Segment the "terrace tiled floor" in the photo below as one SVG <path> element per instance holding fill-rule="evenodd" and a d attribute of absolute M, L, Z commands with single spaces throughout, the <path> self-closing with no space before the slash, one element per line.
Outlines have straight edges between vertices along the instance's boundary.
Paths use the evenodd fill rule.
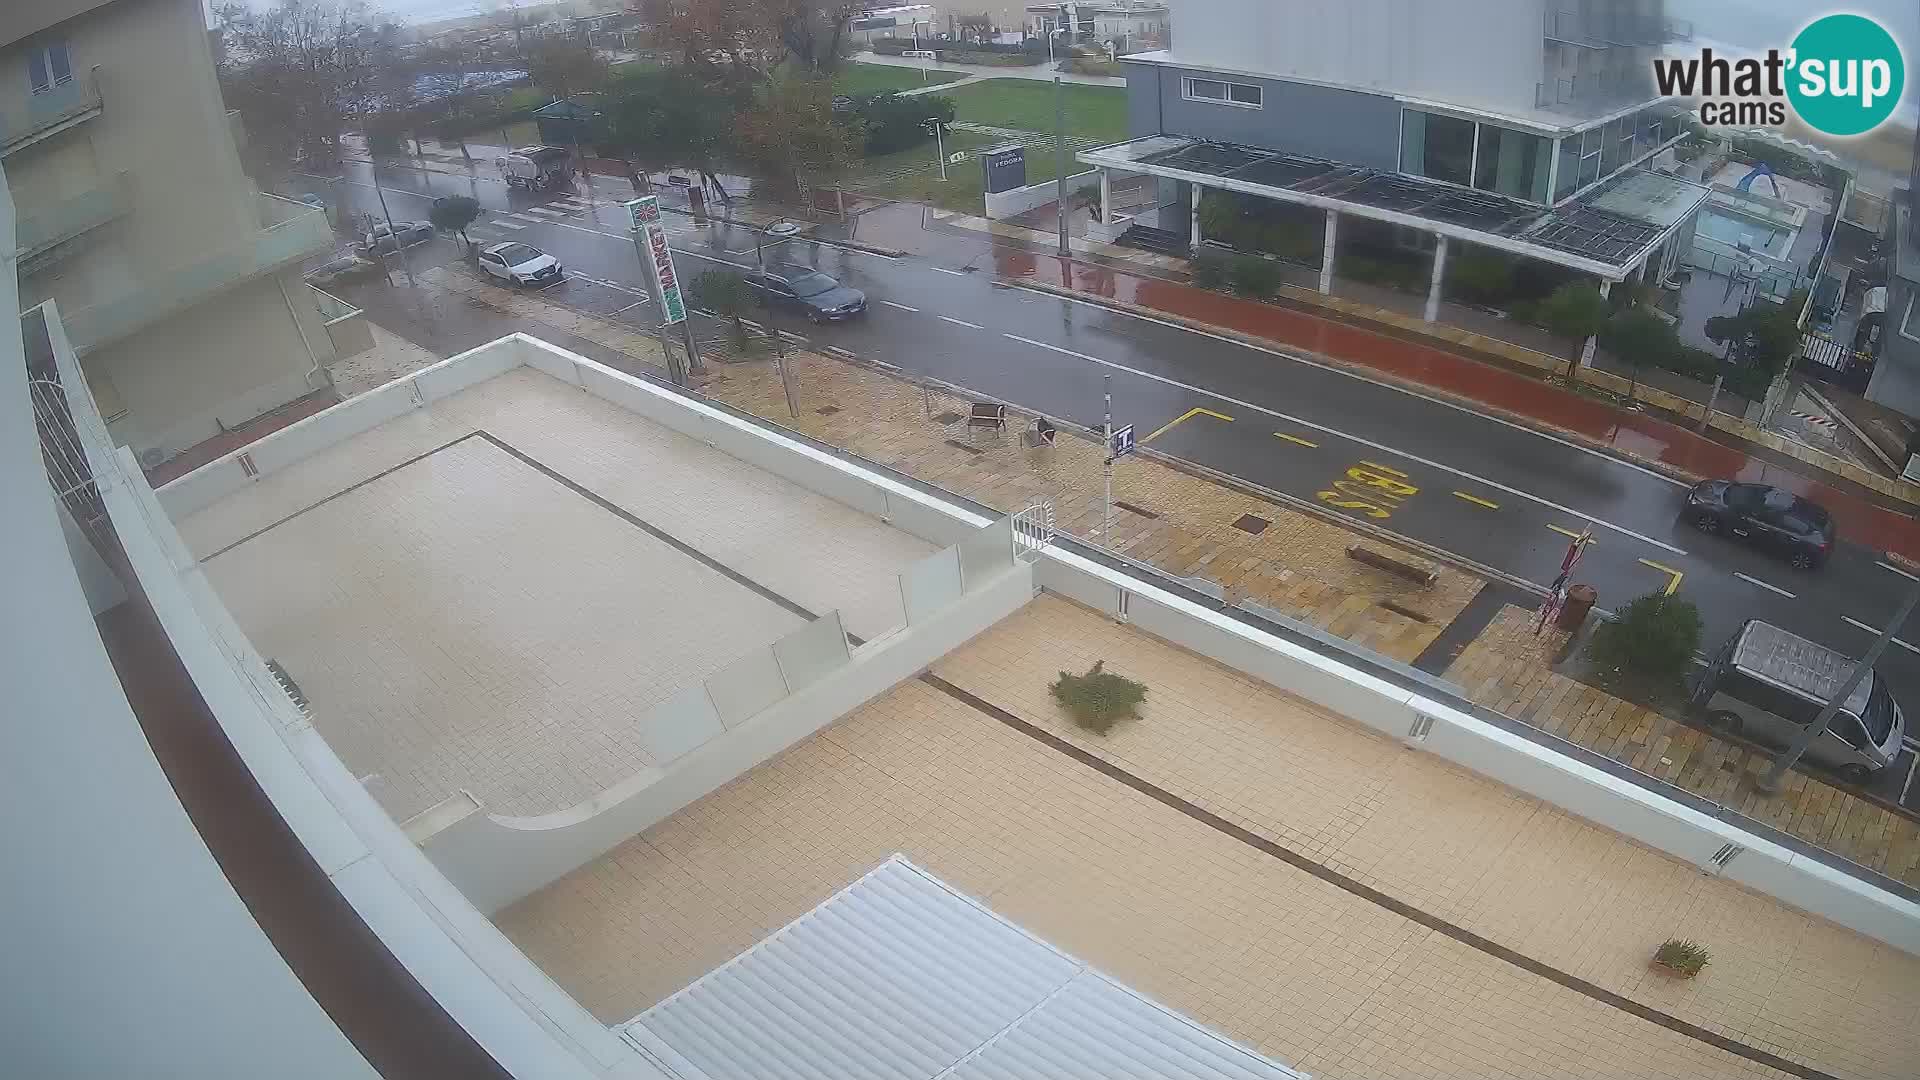
<path fill-rule="evenodd" d="M 911 682 L 499 916 L 500 925 L 545 969 L 605 1021 L 624 1021 L 799 915 L 896 850 L 1042 936 L 1204 1022 L 1319 1076 L 1357 1080 L 1390 1077 L 1724 1077 L 1784 1074 L 1524 969 L 1281 860 L 1244 839 L 1106 774 L 924 682 Z M 1920 1055 L 1920 961 L 1673 861 L 1519 794 L 1326 716 L 1274 690 L 1053 597 L 1043 597 L 938 665 L 942 678 L 1126 773 L 1332 870 L 1539 962 L 1701 1028 L 1849 1080 L 1909 1078 Z M 1100 739 L 1070 727 L 1045 691 L 1059 669 L 1084 670 L 1095 658 L 1151 687 L 1143 717 Z M 1713 949 L 1713 963 L 1693 982 L 1668 982 L 1645 968 L 1654 945 L 1668 936 L 1693 936 Z"/>
<path fill-rule="evenodd" d="M 539 814 L 572 805 L 651 763 L 634 734 L 634 716 L 749 650 L 801 626 L 803 618 L 566 486 L 569 481 L 726 567 L 817 613 L 840 608 L 851 631 L 873 637 L 901 620 L 896 574 L 932 546 L 539 373 L 522 368 L 335 445 L 186 518 L 180 529 L 240 625 L 268 656 L 280 661 L 312 703 L 316 726 L 394 816 L 403 820 L 464 788 L 498 814 Z"/>

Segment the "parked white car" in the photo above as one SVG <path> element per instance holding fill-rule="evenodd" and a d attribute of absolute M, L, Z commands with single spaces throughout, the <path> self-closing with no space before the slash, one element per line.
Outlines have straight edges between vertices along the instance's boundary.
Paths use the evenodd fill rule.
<path fill-rule="evenodd" d="M 480 255 L 478 260 L 481 271 L 512 284 L 545 286 L 561 280 L 563 271 L 557 259 L 528 244 L 517 242 L 504 242 L 485 249 Z"/>

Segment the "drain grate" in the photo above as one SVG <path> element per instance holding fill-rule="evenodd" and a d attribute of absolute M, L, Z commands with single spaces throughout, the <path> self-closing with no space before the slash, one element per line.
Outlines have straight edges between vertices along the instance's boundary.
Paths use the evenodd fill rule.
<path fill-rule="evenodd" d="M 943 425 L 955 423 L 963 418 L 961 414 L 951 411 L 945 411 L 933 417 L 934 421 Z"/>
<path fill-rule="evenodd" d="M 1253 535 L 1261 534 L 1271 523 L 1269 520 L 1247 513 L 1234 522 L 1234 527 Z"/>
<path fill-rule="evenodd" d="M 841 407 L 834 405 L 828 405 L 819 408 L 814 411 L 819 415 L 824 416 L 830 416 L 838 413 L 842 411 Z"/>
<path fill-rule="evenodd" d="M 971 446 L 957 440 L 949 439 L 944 441 L 950 446 L 976 456 L 986 452 L 980 448 Z"/>

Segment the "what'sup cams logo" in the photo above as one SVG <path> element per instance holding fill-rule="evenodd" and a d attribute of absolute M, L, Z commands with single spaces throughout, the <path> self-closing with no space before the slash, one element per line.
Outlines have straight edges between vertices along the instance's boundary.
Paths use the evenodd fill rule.
<path fill-rule="evenodd" d="M 1656 85 L 1662 95 L 1700 98 L 1699 115 L 1703 126 L 1785 126 L 1788 106 L 1804 124 L 1828 135 L 1849 136 L 1870 132 L 1890 117 L 1904 92 L 1904 61 L 1899 45 L 1889 32 L 1874 20 L 1855 14 L 1830 14 L 1814 21 L 1801 30 L 1787 50 L 1769 49 L 1763 56 L 1728 59 L 1703 48 L 1698 56 L 1664 57 L 1653 60 Z"/>

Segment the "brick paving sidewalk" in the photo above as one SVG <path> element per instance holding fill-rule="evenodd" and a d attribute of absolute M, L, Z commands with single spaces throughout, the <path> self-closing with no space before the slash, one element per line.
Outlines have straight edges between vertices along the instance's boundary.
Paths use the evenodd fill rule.
<path fill-rule="evenodd" d="M 1750 781 L 1768 766 L 1771 756 L 1716 737 L 1552 671 L 1552 659 L 1565 641 L 1565 633 L 1551 630 L 1537 638 L 1532 633 L 1533 612 L 1508 605 L 1445 672 L 1476 703 L 1535 726 L 1903 882 L 1920 887 L 1920 824 L 1796 771 L 1788 777 L 1779 796 L 1762 796 Z"/>

